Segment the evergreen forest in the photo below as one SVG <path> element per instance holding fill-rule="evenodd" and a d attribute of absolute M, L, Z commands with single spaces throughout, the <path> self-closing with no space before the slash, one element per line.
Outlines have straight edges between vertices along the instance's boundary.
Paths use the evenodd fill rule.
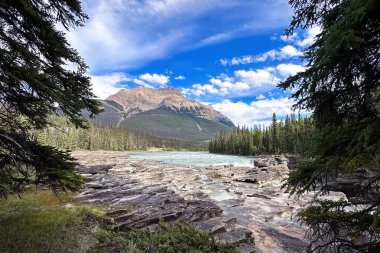
<path fill-rule="evenodd" d="M 210 141 L 209 146 L 209 151 L 212 153 L 233 154 L 244 155 L 253 155 L 265 153 L 274 154 L 296 154 L 304 156 L 308 156 L 310 154 L 312 147 L 312 141 L 316 134 L 313 118 L 309 117 L 302 117 L 299 113 L 297 117 L 295 114 L 287 115 L 284 120 L 277 120 L 276 114 L 274 112 L 271 125 L 267 127 L 256 125 L 252 128 L 244 127 L 239 127 L 231 133 L 221 132 Z"/>
<path fill-rule="evenodd" d="M 206 145 L 202 144 L 153 136 L 144 133 L 136 130 L 129 130 L 112 126 L 105 125 L 91 121 L 86 122 L 86 128 L 79 128 L 71 123 L 65 117 L 53 116 L 51 118 L 53 125 L 35 132 L 35 135 L 40 143 L 51 146 L 64 150 L 99 150 L 118 151 L 141 150 L 146 150 L 149 148 L 161 148 L 164 150 L 186 150 L 197 151 L 207 149 Z"/>

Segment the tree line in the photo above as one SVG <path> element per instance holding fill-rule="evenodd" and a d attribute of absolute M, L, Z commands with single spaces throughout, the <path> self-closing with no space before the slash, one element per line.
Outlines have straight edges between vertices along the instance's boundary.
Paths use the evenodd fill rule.
<path fill-rule="evenodd" d="M 239 127 L 231 133 L 224 132 L 222 131 L 211 140 L 209 144 L 209 151 L 212 153 L 235 154 L 242 155 L 253 155 L 262 153 L 281 154 L 279 153 L 298 154 L 305 156 L 310 155 L 312 140 L 316 134 L 314 123 L 312 117 L 302 117 L 299 113 L 297 117 L 296 114 L 286 115 L 285 119 L 278 121 L 276 114 L 274 112 L 271 125 L 267 127 L 256 125 L 252 128 L 244 127 Z"/>
<path fill-rule="evenodd" d="M 36 132 L 37 139 L 40 143 L 65 150 L 102 150 L 117 151 L 140 150 L 146 150 L 151 147 L 160 148 L 164 150 L 190 150 L 194 151 L 207 149 L 207 147 L 201 144 L 152 136 L 139 131 L 105 125 L 90 121 L 86 122 L 86 128 L 78 128 L 70 122 L 65 117 L 53 116 L 51 118 L 53 125 Z"/>

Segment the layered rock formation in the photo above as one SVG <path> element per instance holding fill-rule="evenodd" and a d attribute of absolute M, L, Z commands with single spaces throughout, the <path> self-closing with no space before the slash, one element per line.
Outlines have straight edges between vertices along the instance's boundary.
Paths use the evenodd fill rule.
<path fill-rule="evenodd" d="M 81 162 L 80 170 L 88 179 L 87 187 L 77 196 L 84 201 L 99 203 L 107 203 L 114 211 L 110 215 L 115 220 L 114 229 L 127 230 L 134 228 L 143 228 L 154 229 L 159 220 L 171 221 L 176 220 L 184 220 L 193 224 L 197 229 L 210 232 L 220 241 L 237 243 L 241 252 L 303 252 L 306 248 L 305 230 L 294 217 L 300 209 L 310 204 L 315 194 L 307 194 L 299 198 L 295 196 L 291 196 L 280 188 L 289 172 L 286 158 L 274 156 L 256 158 L 256 168 L 225 166 L 218 166 L 205 169 L 198 169 L 187 166 L 177 166 L 155 161 L 141 161 L 130 159 L 125 153 L 111 152 L 82 152 L 74 154 Z M 323 198 L 338 199 L 345 199 L 345 194 L 337 192 L 333 192 Z M 126 206 L 133 207 L 133 212 L 129 213 L 122 209 Z"/>

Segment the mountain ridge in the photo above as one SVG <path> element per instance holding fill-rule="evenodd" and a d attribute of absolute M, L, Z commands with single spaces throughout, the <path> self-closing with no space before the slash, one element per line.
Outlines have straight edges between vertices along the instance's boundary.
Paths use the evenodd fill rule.
<path fill-rule="evenodd" d="M 151 135 L 188 141 L 199 142 L 209 141 L 213 136 L 222 130 L 228 132 L 232 131 L 235 127 L 232 121 L 224 115 L 211 107 L 194 100 L 184 97 L 180 91 L 171 87 L 161 88 L 157 89 L 145 87 L 136 87 L 138 88 L 123 89 L 115 94 L 110 96 L 105 100 L 101 101 L 103 106 L 104 111 L 93 119 L 104 124 L 106 124 L 130 129 L 139 130 Z"/>
<path fill-rule="evenodd" d="M 117 93 L 106 98 L 107 101 L 113 101 L 122 106 L 127 113 L 127 116 L 142 112 L 159 108 L 163 106 L 176 110 L 191 110 L 196 116 L 205 118 L 211 120 L 224 120 L 226 124 L 234 127 L 233 122 L 225 116 L 211 107 L 194 100 L 184 97 L 180 91 L 171 87 L 161 88 L 157 89 L 139 86 L 141 87 L 126 89 L 122 89 Z"/>

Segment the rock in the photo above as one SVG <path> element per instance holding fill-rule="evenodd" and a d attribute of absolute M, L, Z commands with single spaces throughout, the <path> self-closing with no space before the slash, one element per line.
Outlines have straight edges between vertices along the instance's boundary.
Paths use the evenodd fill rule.
<path fill-rule="evenodd" d="M 270 165 L 269 161 L 265 160 L 260 160 L 262 159 L 258 160 L 260 159 L 255 159 L 254 162 L 254 166 L 259 168 L 262 167 L 269 167 Z"/>
<path fill-rule="evenodd" d="M 111 163 L 113 164 L 105 164 L 87 165 L 80 165 L 78 168 L 78 169 L 80 173 L 91 174 L 105 173 L 107 172 L 115 166 L 117 164 Z"/>
<path fill-rule="evenodd" d="M 223 212 L 222 211 L 219 206 L 214 203 L 210 201 L 188 201 L 188 206 L 184 213 L 184 216 L 186 220 L 193 222 L 201 221 L 207 219 L 215 217 L 221 214 Z"/>
<path fill-rule="evenodd" d="M 250 243 L 252 239 L 251 237 L 252 233 L 249 229 L 243 228 L 237 228 L 229 231 L 218 236 L 218 240 L 223 243 Z"/>
<path fill-rule="evenodd" d="M 256 194 L 247 194 L 247 197 L 255 197 L 265 199 L 271 199 L 271 197 L 268 197 L 268 196 L 255 193 Z"/>
<path fill-rule="evenodd" d="M 258 180 L 254 178 L 235 178 L 234 181 L 248 183 L 257 184 L 258 182 Z"/>
<path fill-rule="evenodd" d="M 264 167 L 257 168 L 247 167 L 215 166 L 202 170 L 186 166 L 178 166 L 155 161 L 139 161 L 130 159 L 124 152 L 91 152 L 88 157 L 92 164 L 99 161 L 100 165 L 109 164 L 113 165 L 112 169 L 95 167 L 84 165 L 86 171 L 80 172 L 87 177 L 87 187 L 81 191 L 78 197 L 83 201 L 94 203 L 107 203 L 117 210 L 108 213 L 108 217 L 113 218 L 115 229 L 124 231 L 135 228 L 145 228 L 153 231 L 160 220 L 170 221 L 181 220 L 191 223 L 200 231 L 205 231 L 215 234 L 216 239 L 225 242 L 238 242 L 238 251 L 246 253 L 254 251 L 254 245 L 251 230 L 254 234 L 256 251 L 261 252 L 292 252 L 304 242 L 305 229 L 299 226 L 299 222 L 290 218 L 301 208 L 308 205 L 313 198 L 311 194 L 301 198 L 290 197 L 281 187 L 289 172 L 286 159 L 280 156 L 262 156 L 254 159 Z M 224 190 L 233 198 L 216 201 L 210 197 Z M 206 176 L 210 172 L 214 172 L 222 176 L 212 180 Z M 131 207 L 133 211 L 128 214 L 126 205 Z M 340 197 L 336 194 L 328 197 L 334 199 Z"/>
<path fill-rule="evenodd" d="M 242 253 L 254 253 L 256 250 L 254 246 L 251 244 L 243 243 L 238 247 L 238 251 Z"/>
<path fill-rule="evenodd" d="M 196 223 L 196 226 L 197 230 L 204 232 L 208 232 L 212 234 L 216 234 L 224 232 L 226 232 L 226 225 L 228 225 L 219 219 L 211 219 L 213 220 L 209 220 L 201 222 Z"/>
<path fill-rule="evenodd" d="M 105 189 L 109 187 L 105 185 L 100 183 L 86 183 L 86 187 L 96 189 Z"/>

